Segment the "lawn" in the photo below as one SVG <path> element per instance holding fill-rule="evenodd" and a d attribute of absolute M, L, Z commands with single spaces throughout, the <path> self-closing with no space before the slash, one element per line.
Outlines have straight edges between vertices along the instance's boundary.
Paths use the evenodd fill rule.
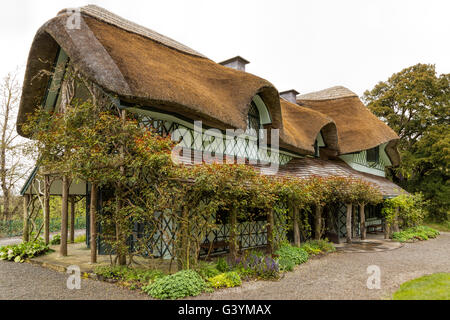
<path fill-rule="evenodd" d="M 423 224 L 427 226 L 430 227 L 439 231 L 446 232 L 450 232 L 450 220 L 448 220 L 444 222 L 427 222 Z"/>
<path fill-rule="evenodd" d="M 395 300 L 450 300 L 450 273 L 437 273 L 418 278 L 404 283 L 400 286 L 399 290 L 394 293 L 393 298 Z"/>

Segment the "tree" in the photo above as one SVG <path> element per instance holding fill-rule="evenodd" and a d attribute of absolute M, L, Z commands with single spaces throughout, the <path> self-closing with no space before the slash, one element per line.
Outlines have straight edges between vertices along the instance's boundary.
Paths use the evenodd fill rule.
<path fill-rule="evenodd" d="M 0 84 L 0 183 L 3 196 L 3 210 L 2 214 L 4 220 L 8 220 L 11 216 L 11 202 L 14 191 L 17 187 L 18 183 L 22 181 L 30 171 L 31 166 L 25 161 L 21 151 L 25 143 L 17 134 L 15 128 L 15 119 L 17 114 L 19 99 L 20 101 L 21 88 L 18 83 L 16 73 L 10 73 L 3 78 Z"/>
<path fill-rule="evenodd" d="M 449 181 L 450 147 L 450 129 L 449 125 L 450 117 L 450 74 L 436 75 L 435 66 L 427 64 L 417 64 L 392 75 L 387 81 L 380 82 L 371 90 L 365 92 L 363 98 L 370 110 L 389 125 L 400 137 L 399 149 L 402 159 L 401 165 L 390 172 L 396 182 L 410 192 L 422 192 L 426 200 L 430 200 L 429 211 L 432 217 L 438 219 L 448 219 L 450 186 Z"/>

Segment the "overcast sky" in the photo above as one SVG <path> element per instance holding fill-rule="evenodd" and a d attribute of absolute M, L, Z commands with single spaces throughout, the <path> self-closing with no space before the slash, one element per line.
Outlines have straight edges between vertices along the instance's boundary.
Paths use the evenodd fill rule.
<path fill-rule="evenodd" d="M 302 93 L 314 91 L 336 85 L 343 85 L 360 95 L 381 80 L 385 80 L 393 73 L 419 62 L 436 64 L 438 73 L 450 73 L 450 1 L 442 0 L 410 1 L 298 1 L 276 0 L 266 1 L 233 0 L 221 1 L 174 1 L 92 0 L 88 1 L 64 0 L 9 0 L 0 2 L 0 37 L 1 43 L 0 78 L 17 66 L 24 70 L 29 49 L 36 32 L 41 25 L 56 15 L 60 9 L 95 4 L 126 18 L 172 38 L 200 52 L 217 62 L 239 55 L 250 61 L 247 71 L 269 80 L 281 91 L 293 88 Z"/>

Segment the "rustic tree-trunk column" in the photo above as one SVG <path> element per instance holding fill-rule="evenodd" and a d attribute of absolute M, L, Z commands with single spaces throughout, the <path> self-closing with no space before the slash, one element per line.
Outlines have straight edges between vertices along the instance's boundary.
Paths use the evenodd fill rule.
<path fill-rule="evenodd" d="M 293 209 L 293 222 L 294 240 L 294 245 L 298 247 L 300 247 L 301 243 L 300 236 L 300 232 L 298 223 L 299 213 L 299 209 L 298 207 L 294 205 L 292 209 Z"/>
<path fill-rule="evenodd" d="M 346 219 L 346 233 L 347 231 L 346 239 L 347 243 L 352 243 L 352 204 L 347 204 Z"/>
<path fill-rule="evenodd" d="M 43 198 L 44 204 L 43 212 L 44 218 L 44 238 L 45 244 L 49 244 L 50 240 L 50 178 L 47 174 L 44 177 L 44 200 Z"/>
<path fill-rule="evenodd" d="M 386 221 L 385 224 L 385 228 L 384 232 L 385 230 L 384 237 L 386 239 L 390 239 L 391 227 Z"/>
<path fill-rule="evenodd" d="M 315 240 L 320 240 L 321 236 L 321 231 L 322 227 L 321 224 L 322 208 L 320 205 L 316 205 L 315 212 Z"/>
<path fill-rule="evenodd" d="M 238 209 L 234 208 L 231 210 L 230 223 L 230 237 L 229 242 L 230 252 L 230 256 L 233 262 L 236 260 L 237 256 L 237 210 Z"/>
<path fill-rule="evenodd" d="M 90 197 L 90 244 L 91 258 L 91 262 L 92 264 L 97 263 L 97 232 L 96 223 L 97 203 L 97 199 L 98 195 L 97 192 L 97 187 L 96 183 L 92 183 Z"/>
<path fill-rule="evenodd" d="M 393 232 L 398 232 L 400 231 L 399 226 L 398 220 L 399 218 L 399 209 L 397 206 L 395 213 L 395 215 L 393 227 Z"/>
<path fill-rule="evenodd" d="M 188 241 L 189 233 L 188 235 L 189 229 L 188 225 L 189 213 L 189 207 L 183 207 L 181 215 L 182 215 L 181 220 L 180 226 L 181 230 L 180 234 L 181 240 L 179 246 L 179 252 L 177 257 L 178 265 L 178 270 L 181 271 L 184 267 L 187 269 L 189 268 L 189 264 L 190 256 Z"/>
<path fill-rule="evenodd" d="M 70 243 L 74 243 L 75 233 L 75 198 L 76 197 L 72 196 L 70 198 L 70 228 L 69 241 Z"/>
<path fill-rule="evenodd" d="M 269 210 L 267 214 L 267 234 L 269 253 L 272 255 L 274 251 L 274 219 L 273 210 Z"/>
<path fill-rule="evenodd" d="M 26 193 L 23 197 L 23 242 L 28 242 L 29 240 L 29 227 L 28 212 L 28 208 L 30 199 L 30 195 L 26 195 Z"/>
<path fill-rule="evenodd" d="M 60 247 L 59 252 L 60 256 L 67 256 L 67 250 L 68 228 L 68 209 L 69 187 L 69 181 L 67 177 L 68 176 L 64 176 L 62 182 L 62 196 L 61 219 L 61 236 Z"/>
<path fill-rule="evenodd" d="M 360 224 L 361 240 L 365 240 L 366 238 L 366 234 L 365 217 L 365 204 L 360 204 L 359 211 L 360 209 Z"/>

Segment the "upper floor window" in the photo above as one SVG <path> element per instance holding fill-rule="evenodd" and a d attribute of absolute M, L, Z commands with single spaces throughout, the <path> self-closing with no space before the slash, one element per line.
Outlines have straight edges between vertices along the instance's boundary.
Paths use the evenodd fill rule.
<path fill-rule="evenodd" d="M 370 149 L 369 148 L 366 152 L 366 158 L 367 162 L 379 162 L 379 148 L 377 145 L 377 147 Z"/>
<path fill-rule="evenodd" d="M 252 101 L 249 109 L 247 121 L 247 133 L 250 135 L 258 137 L 261 127 L 261 123 L 260 114 L 258 109 L 255 103 Z"/>

